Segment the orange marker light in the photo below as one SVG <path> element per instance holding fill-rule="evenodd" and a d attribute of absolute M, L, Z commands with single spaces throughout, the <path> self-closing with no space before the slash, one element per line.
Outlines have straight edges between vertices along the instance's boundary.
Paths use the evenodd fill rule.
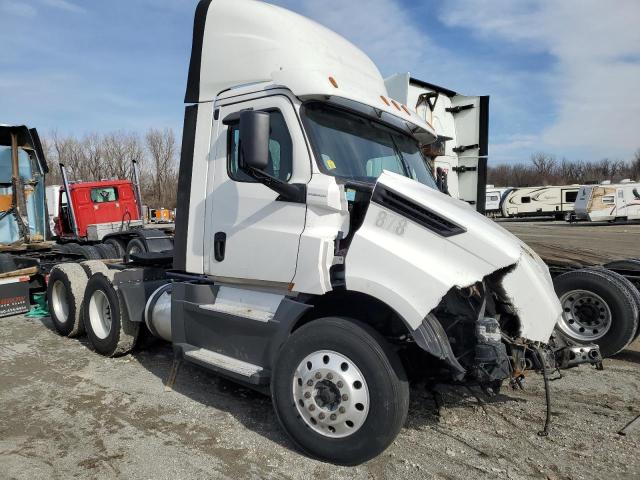
<path fill-rule="evenodd" d="M 384 96 L 380 96 L 380 97 L 384 103 L 388 106 L 390 106 L 390 104 L 388 100 Z"/>
<path fill-rule="evenodd" d="M 391 101 L 392 103 L 396 109 L 400 111 L 401 109 L 399 105 L 396 101 L 392 100 Z"/>
<path fill-rule="evenodd" d="M 401 105 L 403 110 L 409 115 L 411 115 L 411 113 L 408 108 L 404 105 Z"/>
<path fill-rule="evenodd" d="M 337 82 L 334 78 L 330 76 L 329 79 L 329 80 L 333 87 L 338 88 L 338 86 Z"/>

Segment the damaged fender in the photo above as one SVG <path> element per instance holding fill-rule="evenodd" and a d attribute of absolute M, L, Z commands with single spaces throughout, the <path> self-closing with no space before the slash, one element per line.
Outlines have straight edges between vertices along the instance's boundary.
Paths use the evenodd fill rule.
<path fill-rule="evenodd" d="M 453 287 L 463 288 L 472 285 L 498 270 L 513 267 L 504 279 L 503 287 L 520 320 L 522 336 L 531 340 L 547 342 L 561 311 L 547 268 L 541 260 L 515 237 L 495 223 L 474 211 L 465 203 L 442 194 L 413 180 L 385 171 L 378 179 L 363 224 L 355 234 L 345 260 L 345 274 L 346 288 L 376 297 L 394 309 L 401 317 L 416 339 L 423 337 L 430 350 L 440 358 L 449 356 L 442 350 L 437 354 L 435 344 L 449 343 L 432 328 L 424 328 L 423 323 L 431 311 L 436 308 L 446 293 Z"/>

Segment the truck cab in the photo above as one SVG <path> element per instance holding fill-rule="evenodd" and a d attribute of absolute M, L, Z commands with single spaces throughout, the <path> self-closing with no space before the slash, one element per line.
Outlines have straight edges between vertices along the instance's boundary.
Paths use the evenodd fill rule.
<path fill-rule="evenodd" d="M 67 193 L 64 186 L 58 189 L 58 214 L 55 223 L 55 233 L 61 239 L 86 239 L 97 234 L 89 229 L 95 230 L 99 225 L 116 223 L 120 224 L 141 223 L 137 201 L 133 184 L 128 180 L 103 180 L 105 181 L 69 183 L 71 202 L 67 202 Z M 77 237 L 73 227 L 74 217 L 77 224 Z M 73 216 L 69 211 L 73 207 Z"/>
<path fill-rule="evenodd" d="M 439 139 L 435 129 L 414 106 L 392 96 L 375 64 L 359 49 L 332 31 L 288 10 L 252 0 L 201 0 L 196 11 L 186 96 L 172 268 L 161 267 L 156 257 L 137 256 L 124 268 L 93 274 L 85 285 L 83 325 L 95 350 L 110 357 L 130 351 L 143 322 L 153 334 L 173 343 L 176 356 L 270 394 L 280 424 L 302 450 L 325 460 L 348 465 L 358 464 L 382 452 L 393 440 L 404 423 L 409 403 L 409 380 L 436 378 L 495 389 L 527 368 L 544 368 L 543 357 L 532 354 L 549 341 L 561 311 L 546 265 L 527 246 L 464 202 L 441 192 L 423 151 Z M 483 149 L 461 137 L 458 168 L 474 168 L 484 157 Z M 68 281 L 63 270 L 52 273 L 53 283 Z M 469 195 L 479 192 L 471 181 Z"/>

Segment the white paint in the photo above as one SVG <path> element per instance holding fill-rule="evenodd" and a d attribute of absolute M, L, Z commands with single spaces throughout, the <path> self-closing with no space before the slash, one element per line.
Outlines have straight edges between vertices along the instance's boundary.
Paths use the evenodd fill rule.
<path fill-rule="evenodd" d="M 371 105 L 414 124 L 426 144 L 435 138 L 433 129 L 416 115 L 387 104 L 379 97 L 388 95 L 383 79 L 378 69 L 368 56 L 341 36 L 311 20 L 288 10 L 262 2 L 251 0 L 215 0 L 209 8 L 205 29 L 200 80 L 200 101 L 212 101 L 224 90 L 242 85 L 266 82 L 276 85 L 284 85 L 299 98 L 335 95 Z M 337 83 L 337 88 L 328 80 L 333 77 Z"/>
<path fill-rule="evenodd" d="M 347 288 L 374 296 L 393 308 L 413 329 L 417 328 L 428 313 L 435 308 L 450 288 L 469 286 L 499 269 L 518 264 L 514 272 L 504 281 L 507 292 L 519 312 L 523 335 L 533 340 L 547 341 L 559 314 L 560 305 L 554 292 L 548 270 L 544 263 L 519 240 L 492 221 L 470 209 L 466 203 L 443 195 L 412 180 L 385 171 L 377 181 L 466 229 L 465 233 L 445 238 L 411 221 L 407 223 L 401 234 L 378 226 L 377 221 L 381 212 L 387 217 L 396 214 L 374 203 L 370 204 L 364 223 L 355 235 L 345 262 Z"/>
<path fill-rule="evenodd" d="M 197 274 L 204 273 L 205 207 L 205 197 L 208 177 L 211 138 L 217 138 L 217 127 L 212 132 L 213 102 L 198 104 L 197 120 L 192 168 L 191 188 L 190 193 L 191 198 L 188 215 L 188 229 L 186 263 L 186 271 Z"/>
<path fill-rule="evenodd" d="M 446 140 L 444 154 L 435 158 L 433 166 L 434 172 L 439 167 L 447 173 L 448 191 L 454 197 L 472 203 L 478 201 L 478 171 L 470 170 L 463 173 L 456 173 L 455 169 L 464 166 L 472 169 L 477 167 L 480 160 L 479 148 L 474 148 L 456 153 L 453 149 L 462 146 L 480 145 L 480 97 L 455 94 L 450 96 L 440 92 L 437 98 L 433 110 L 424 102 L 419 100 L 421 95 L 435 92 L 434 88 L 429 88 L 411 77 L 408 72 L 391 76 L 385 80 L 390 95 L 405 104 L 421 118 L 432 126 L 439 137 L 446 137 L 451 140 Z M 468 106 L 470 104 L 473 108 L 462 110 L 455 114 L 446 110 L 453 107 Z"/>
<path fill-rule="evenodd" d="M 201 228 L 207 223 L 205 239 L 206 259 L 205 273 L 213 276 L 252 282 L 277 282 L 289 284 L 295 275 L 299 241 L 305 225 L 306 204 L 277 201 L 279 194 L 259 182 L 238 182 L 229 177 L 227 151 L 228 126 L 223 124 L 224 119 L 231 113 L 248 108 L 260 110 L 277 108 L 283 115 L 292 139 L 293 171 L 290 183 L 308 183 L 311 176 L 311 161 L 293 104 L 287 96 L 273 92 L 266 92 L 269 96 L 241 101 L 233 99 L 215 105 L 219 110 L 219 118 L 216 124 L 217 136 L 212 142 L 211 151 L 215 152 L 210 161 L 212 167 L 209 171 L 206 217 L 200 219 Z M 214 237 L 217 232 L 223 232 L 227 235 L 224 261 L 216 261 L 214 254 Z"/>

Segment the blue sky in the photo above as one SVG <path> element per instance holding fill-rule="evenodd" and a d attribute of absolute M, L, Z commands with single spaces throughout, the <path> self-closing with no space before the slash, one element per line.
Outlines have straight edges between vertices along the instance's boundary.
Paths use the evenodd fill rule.
<path fill-rule="evenodd" d="M 521 0 L 366 0 L 273 0 L 278 4 L 310 17 L 344 35 L 371 56 L 385 76 L 407 70 L 415 77 L 468 94 L 487 94 L 491 96 L 490 154 L 492 163 L 527 161 L 532 152 L 543 151 L 572 159 L 629 158 L 640 146 L 640 2 L 636 0 Z M 0 123 L 28 123 L 43 132 L 82 134 L 92 131 L 133 130 L 170 127 L 180 131 L 195 0 L 0 0 Z"/>

